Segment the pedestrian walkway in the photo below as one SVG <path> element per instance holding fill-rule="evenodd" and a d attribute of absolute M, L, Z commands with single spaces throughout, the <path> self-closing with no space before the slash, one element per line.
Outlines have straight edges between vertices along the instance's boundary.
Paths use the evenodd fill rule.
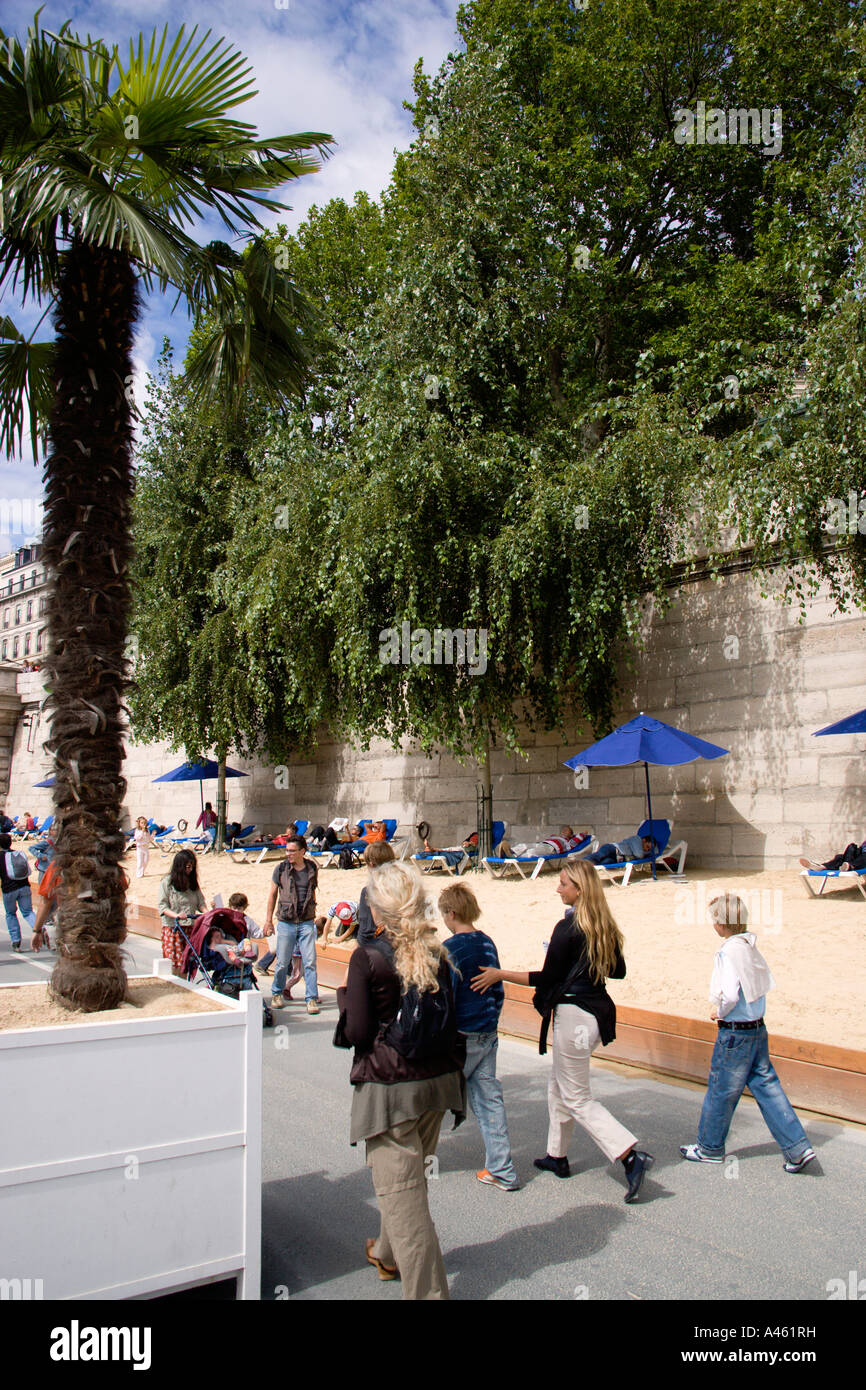
<path fill-rule="evenodd" d="M 703 1089 L 663 1082 L 630 1068 L 594 1067 L 595 1093 L 656 1158 L 636 1205 L 625 1206 L 621 1165 L 609 1165 L 584 1133 L 576 1129 L 570 1152 L 573 1175 L 567 1182 L 533 1168 L 532 1159 L 543 1153 L 547 1130 L 546 1090 L 550 1064 L 528 1044 L 502 1039 L 499 1064 L 521 1192 L 507 1193 L 477 1183 L 473 1173 L 483 1165 L 483 1150 L 472 1114 L 455 1134 L 446 1120 L 430 1185 L 431 1206 L 454 1299 L 727 1299 L 824 1300 L 828 1282 L 862 1266 L 862 1193 L 866 1184 L 866 1132 L 854 1126 L 803 1118 L 818 1159 L 800 1175 L 789 1175 L 753 1101 L 743 1099 L 734 1119 L 725 1166 L 702 1166 L 682 1162 L 677 1145 L 695 1139 Z M 376 1206 L 362 1148 L 348 1146 L 350 1054 L 331 1047 L 337 1005 L 331 991 L 322 990 L 323 1012 L 315 1019 L 291 1005 L 279 1018 L 286 1031 L 264 1034 L 263 1299 L 400 1299 L 399 1283 L 382 1283 L 363 1257 L 364 1239 L 379 1230 Z"/>

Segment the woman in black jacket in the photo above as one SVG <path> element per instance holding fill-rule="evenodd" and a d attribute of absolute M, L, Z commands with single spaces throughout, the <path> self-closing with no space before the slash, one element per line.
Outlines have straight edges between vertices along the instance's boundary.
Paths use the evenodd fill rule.
<path fill-rule="evenodd" d="M 345 986 L 336 992 L 341 1013 L 335 1043 L 356 1047 L 350 1077 L 353 1088 L 350 1142 L 364 1139 L 382 1224 L 378 1238 L 366 1241 L 366 1257 L 383 1279 L 402 1278 L 403 1299 L 446 1300 L 449 1296 L 443 1260 L 427 1199 L 428 1160 L 434 1154 L 444 1113 L 450 1109 L 461 1119 L 465 1111 L 465 1086 L 461 1067 L 466 1056 L 455 1027 L 438 1045 L 435 1033 L 422 1059 L 409 1057 L 386 1041 L 385 1030 L 395 1019 L 406 991 L 414 986 L 418 996 L 452 991 L 449 963 L 437 933 L 437 913 L 416 868 L 401 862 L 391 862 L 371 871 L 367 894 L 374 921 L 386 940 L 357 945 L 350 959 Z"/>
<path fill-rule="evenodd" d="M 598 1102 L 592 1099 L 590 1087 L 590 1056 L 596 1046 L 609 1044 L 615 1037 L 616 1008 L 605 987 L 605 978 L 624 978 L 623 939 L 609 909 L 595 867 L 577 859 L 562 867 L 557 890 L 568 912 L 554 929 L 542 971 L 514 973 L 488 966 L 470 982 L 473 989 L 482 992 L 501 980 L 537 988 L 533 1003 L 542 1016 L 539 1052 L 544 1053 L 549 1022 L 554 1021 L 553 1066 L 548 1090 L 549 1128 L 546 1157 L 535 1160 L 535 1166 L 567 1179 L 570 1174 L 567 1151 L 575 1120 L 583 1126 L 609 1159 L 623 1162 L 628 1186 L 624 1201 L 633 1202 L 637 1197 L 645 1171 L 654 1161 L 652 1156 L 638 1149 L 636 1138 Z"/>

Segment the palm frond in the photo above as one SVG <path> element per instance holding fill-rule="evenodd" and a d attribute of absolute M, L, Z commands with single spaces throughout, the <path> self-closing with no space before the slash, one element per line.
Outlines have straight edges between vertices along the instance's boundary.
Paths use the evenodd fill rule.
<path fill-rule="evenodd" d="M 25 338 L 8 316 L 0 317 L 0 448 L 8 454 L 21 453 L 25 421 L 27 421 L 34 456 L 38 457 L 39 438 L 44 440 L 53 396 L 52 364 L 54 349 L 53 342 L 32 342 Z"/>

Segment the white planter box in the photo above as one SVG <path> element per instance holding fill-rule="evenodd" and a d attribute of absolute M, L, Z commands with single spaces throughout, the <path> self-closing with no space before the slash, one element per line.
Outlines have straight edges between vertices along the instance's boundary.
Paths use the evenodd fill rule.
<path fill-rule="evenodd" d="M 205 1013 L 90 1023 L 0 1032 L 3 1120 L 0 1130 L 0 1279 L 41 1280 L 44 1299 L 118 1299 L 151 1295 L 237 1276 L 239 1298 L 260 1298 L 262 995 L 248 990 L 237 1001 L 217 995 L 223 1008 Z M 171 977 L 170 962 L 157 961 L 153 974 Z"/>

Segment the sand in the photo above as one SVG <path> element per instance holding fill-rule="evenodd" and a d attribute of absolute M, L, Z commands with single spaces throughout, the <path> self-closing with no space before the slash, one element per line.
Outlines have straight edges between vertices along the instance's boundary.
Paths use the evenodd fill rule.
<path fill-rule="evenodd" d="M 166 980 L 147 979 L 130 982 L 127 1002 L 117 1008 L 94 1014 L 67 1010 L 47 997 L 48 981 L 0 989 L 0 1031 L 76 1024 L 101 1023 L 145 1018 L 162 1017 L 175 1014 L 208 1012 L 227 1007 L 218 996 L 191 992 Z"/>
<path fill-rule="evenodd" d="M 866 903 L 857 889 L 828 890 L 823 900 L 810 899 L 796 870 L 743 873 L 691 870 L 680 884 L 666 874 L 654 884 L 648 874 L 635 875 L 626 890 L 612 884 L 604 890 L 625 939 L 628 978 L 610 983 L 610 991 L 617 1003 L 686 1017 L 709 1019 L 707 994 L 714 953 L 721 943 L 706 919 L 706 904 L 718 891 L 738 891 L 745 897 L 760 946 L 778 983 L 768 1000 L 767 1018 L 770 1031 L 795 1038 L 866 1050 Z M 546 870 L 535 882 L 493 879 L 487 874 L 471 873 L 464 879 L 477 895 L 483 914 L 478 925 L 496 941 L 503 967 L 516 970 L 540 968 L 552 929 L 563 913 L 555 888 L 559 876 Z M 204 855 L 199 858 L 200 881 L 209 904 L 214 894 L 247 893 L 251 917 L 262 923 L 275 860 L 252 866 Z M 367 877 L 366 870 L 341 871 L 335 868 L 320 871 L 319 912 L 343 898 L 357 899 Z M 130 900 L 156 908 L 160 880 L 171 860 L 153 854 L 145 877 L 131 881 Z M 432 872 L 427 878 L 433 898 L 452 877 Z"/>

